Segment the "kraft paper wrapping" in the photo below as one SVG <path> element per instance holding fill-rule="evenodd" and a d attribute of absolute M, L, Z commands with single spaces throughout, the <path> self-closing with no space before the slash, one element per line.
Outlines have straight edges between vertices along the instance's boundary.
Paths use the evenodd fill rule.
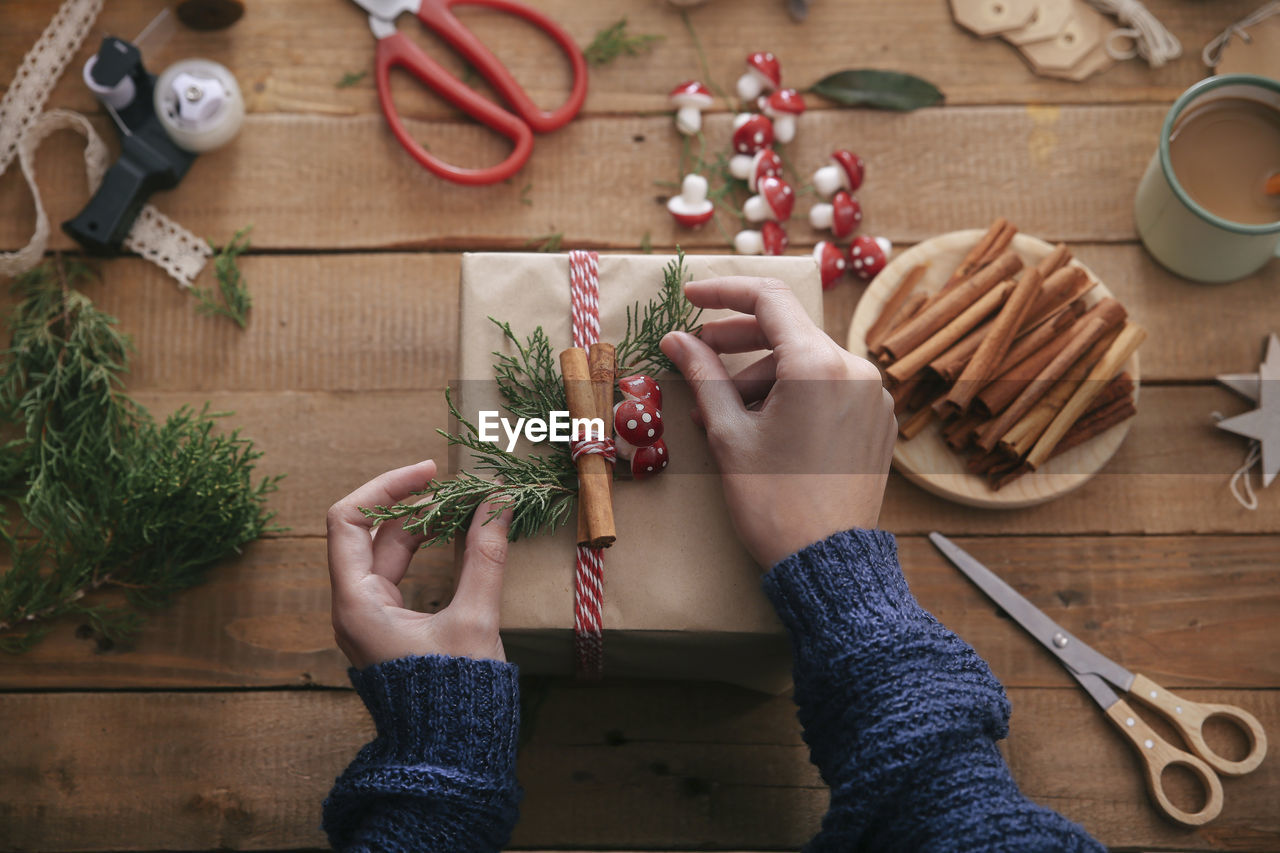
<path fill-rule="evenodd" d="M 643 482 L 618 481 L 613 492 L 618 541 L 605 552 L 604 643 L 606 676 L 680 678 L 726 681 L 773 693 L 786 689 L 790 681 L 790 652 L 785 633 L 761 587 L 762 568 L 747 554 L 734 533 L 704 434 L 688 418 L 693 402 L 686 386 L 673 375 L 662 375 L 663 417 L 671 464 L 660 476 Z M 482 253 L 464 255 L 461 267 L 460 361 L 456 400 L 462 413 L 475 423 L 479 410 L 502 408 L 493 377 L 493 351 L 507 351 L 503 337 L 489 317 L 508 322 L 521 341 L 541 324 L 556 353 L 571 345 L 569 276 L 567 255 Z M 501 623 L 506 651 L 527 673 L 566 674 L 573 672 L 573 626 L 575 527 L 572 521 L 554 534 L 512 543 L 507 564 Z M 601 340 L 617 343 L 624 335 L 626 308 L 656 296 L 669 255 L 603 255 L 599 257 Z M 770 276 L 788 283 L 818 325 L 822 326 L 822 299 L 817 267 L 809 257 L 686 256 L 686 268 L 693 279 L 727 275 Z M 726 357 L 731 371 L 760 357 L 757 353 Z M 454 448 L 449 470 L 467 467 L 469 456 Z M 703 321 L 733 313 L 707 311 Z"/>

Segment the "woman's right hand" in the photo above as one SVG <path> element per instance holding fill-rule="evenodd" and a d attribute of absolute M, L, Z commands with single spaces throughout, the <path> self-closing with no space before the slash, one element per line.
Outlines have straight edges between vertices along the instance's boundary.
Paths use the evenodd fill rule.
<path fill-rule="evenodd" d="M 685 293 L 690 302 L 705 309 L 732 309 L 741 315 L 704 323 L 700 337 L 675 331 L 664 338 L 661 347 L 690 384 L 698 407 L 694 417 L 705 426 L 712 453 L 722 474 L 725 498 L 740 538 L 757 561 L 766 568 L 806 546 L 847 528 L 876 526 L 896 436 L 893 403 L 875 366 L 841 348 L 810 319 L 791 290 L 784 283 L 766 278 L 728 277 L 687 283 Z M 719 354 L 767 350 L 760 359 L 730 378 Z"/>

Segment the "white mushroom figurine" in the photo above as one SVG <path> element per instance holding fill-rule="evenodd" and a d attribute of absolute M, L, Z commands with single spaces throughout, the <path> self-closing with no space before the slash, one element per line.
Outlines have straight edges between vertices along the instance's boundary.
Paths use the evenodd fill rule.
<path fill-rule="evenodd" d="M 742 100 L 748 102 L 754 101 L 762 92 L 770 92 L 778 88 L 781 83 L 780 65 L 775 55 L 770 52 L 756 52 L 749 55 L 746 60 L 748 70 L 737 81 L 737 93 Z"/>
<path fill-rule="evenodd" d="M 712 94 L 705 85 L 697 81 L 687 81 L 674 88 L 669 95 L 669 103 L 676 108 L 675 124 L 680 133 L 687 135 L 697 134 L 701 128 L 702 120 L 701 112 L 713 104 Z"/>
<path fill-rule="evenodd" d="M 778 142 L 784 144 L 791 142 L 796 135 L 797 117 L 805 111 L 806 105 L 802 95 L 794 89 L 781 89 L 770 95 L 759 97 L 759 107 L 764 114 L 773 120 L 775 137 Z"/>
<path fill-rule="evenodd" d="M 764 222 L 759 231 L 748 229 L 740 231 L 734 237 L 734 247 L 736 252 L 740 254 L 755 255 L 761 254 L 772 255 L 781 255 L 785 253 L 789 242 L 785 231 L 777 222 L 770 220 Z"/>
<path fill-rule="evenodd" d="M 780 178 L 767 177 L 758 181 L 758 193 L 745 200 L 742 213 L 748 222 L 762 222 L 768 220 L 774 220 L 785 223 L 790 217 L 795 203 L 795 193 L 788 183 Z"/>
<path fill-rule="evenodd" d="M 668 210 L 681 227 L 696 228 L 711 220 L 714 215 L 714 204 L 708 198 L 709 187 L 706 178 L 692 173 L 684 177 L 680 194 L 670 198 L 667 203 Z"/>

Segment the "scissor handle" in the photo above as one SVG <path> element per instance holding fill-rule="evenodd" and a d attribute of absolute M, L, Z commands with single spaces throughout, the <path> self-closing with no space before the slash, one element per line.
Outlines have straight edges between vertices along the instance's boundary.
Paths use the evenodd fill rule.
<path fill-rule="evenodd" d="M 433 30 L 472 65 L 479 73 L 535 132 L 544 133 L 563 127 L 578 114 L 585 100 L 587 89 L 587 66 L 581 50 L 568 33 L 557 23 L 542 12 L 511 0 L 421 0 L 417 15 L 424 25 Z M 499 59 L 454 15 L 450 7 L 456 5 L 473 5 L 487 7 L 524 19 L 542 30 L 556 42 L 570 61 L 573 78 L 572 88 L 566 101 L 554 111 L 545 111 L 536 105 Z"/>
<path fill-rule="evenodd" d="M 1244 775 L 1256 769 L 1264 759 L 1267 749 L 1267 738 L 1259 721 L 1245 710 L 1233 705 L 1200 703 L 1185 699 L 1167 690 L 1142 674 L 1136 674 L 1129 690 L 1130 695 L 1157 711 L 1176 727 L 1192 751 L 1219 773 L 1231 776 Z M 1241 760 L 1231 760 L 1215 752 L 1203 738 L 1203 724 L 1211 717 L 1226 718 L 1243 733 L 1249 742 L 1249 751 Z"/>
<path fill-rule="evenodd" d="M 460 184 L 477 185 L 497 183 L 514 175 L 528 161 L 533 145 L 532 132 L 528 124 L 467 87 L 418 47 L 402 33 L 396 32 L 377 41 L 375 60 L 376 87 L 383 112 L 397 140 L 420 164 L 437 175 Z M 390 88 L 390 70 L 401 66 L 438 93 L 451 104 L 512 141 L 515 148 L 499 165 L 480 168 L 465 168 L 452 165 L 431 154 L 409 133 L 394 104 Z"/>
<path fill-rule="evenodd" d="M 1134 746 L 1143 762 L 1148 790 L 1162 811 L 1175 821 L 1188 826 L 1199 826 L 1209 822 L 1219 815 L 1223 806 L 1223 792 L 1220 780 L 1209 765 L 1197 757 L 1168 743 L 1140 718 L 1122 698 L 1106 710 L 1106 714 Z M 1177 807 L 1168 797 L 1164 789 L 1162 777 L 1164 770 L 1171 766 L 1182 766 L 1190 770 L 1200 782 L 1206 794 L 1205 803 L 1198 812 L 1187 812 Z"/>

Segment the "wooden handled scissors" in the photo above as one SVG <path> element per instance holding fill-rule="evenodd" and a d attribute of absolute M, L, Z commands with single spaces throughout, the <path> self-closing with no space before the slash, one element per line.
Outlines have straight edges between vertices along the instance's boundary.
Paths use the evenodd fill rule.
<path fill-rule="evenodd" d="M 580 110 L 586 97 L 587 73 L 584 55 L 566 31 L 543 13 L 511 0 L 354 0 L 369 13 L 369 25 L 376 39 L 375 76 L 381 108 L 397 140 L 420 164 L 440 177 L 466 185 L 492 184 L 511 177 L 526 163 L 532 150 L 532 132 L 548 132 L 566 125 Z M 453 166 L 432 155 L 410 135 L 392 101 L 389 74 L 393 67 L 404 68 L 454 106 L 515 143 L 507 159 L 495 166 L 475 169 Z M 572 66 L 573 84 L 566 102 L 551 112 L 538 107 L 500 61 L 450 10 L 455 5 L 483 6 L 523 18 L 549 35 L 567 55 Z M 512 108 L 514 115 L 472 90 L 396 29 L 395 19 L 402 13 L 411 13 L 467 60 Z"/>
<path fill-rule="evenodd" d="M 1266 756 L 1267 740 L 1261 725 L 1253 715 L 1233 705 L 1197 703 L 1177 696 L 1145 676 L 1131 672 L 1085 644 L 1048 617 L 976 559 L 936 531 L 929 538 L 941 552 L 1003 610 L 1059 659 L 1136 749 L 1144 764 L 1148 789 L 1162 811 L 1177 822 L 1191 826 L 1203 825 L 1221 813 L 1224 792 L 1217 774 L 1239 776 L 1255 770 Z M 1163 787 L 1162 772 L 1169 766 L 1181 766 L 1190 770 L 1203 785 L 1207 800 L 1198 812 L 1187 812 L 1172 804 Z M 1249 753 L 1241 760 L 1231 760 L 1216 753 L 1203 738 L 1203 725 L 1210 716 L 1224 718 L 1240 729 L 1250 743 Z M 1190 747 L 1190 753 L 1170 744 L 1145 723 L 1108 683 L 1147 705 L 1169 721 Z"/>

